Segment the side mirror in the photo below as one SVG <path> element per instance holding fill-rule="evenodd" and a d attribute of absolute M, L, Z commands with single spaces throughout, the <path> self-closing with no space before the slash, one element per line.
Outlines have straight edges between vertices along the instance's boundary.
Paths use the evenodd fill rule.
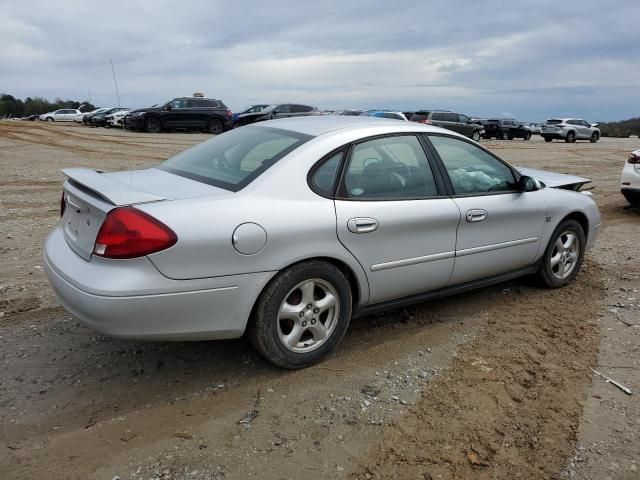
<path fill-rule="evenodd" d="M 168 111 L 172 110 L 173 107 L 171 105 L 167 105 L 165 108 L 166 111 Z"/>
<path fill-rule="evenodd" d="M 523 192 L 530 192 L 540 190 L 542 187 L 539 181 L 531 177 L 522 175 L 524 176 L 520 176 L 518 183 L 519 190 Z"/>
<path fill-rule="evenodd" d="M 591 127 L 595 127 L 594 128 L 599 126 L 599 125 L 598 123 L 595 123 L 591 124 Z"/>

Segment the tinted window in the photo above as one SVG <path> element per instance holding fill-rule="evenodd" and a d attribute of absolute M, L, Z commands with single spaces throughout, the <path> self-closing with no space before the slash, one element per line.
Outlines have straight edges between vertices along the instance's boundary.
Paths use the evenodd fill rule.
<path fill-rule="evenodd" d="M 187 108 L 188 103 L 186 99 L 176 99 L 172 101 L 168 104 L 174 109 L 181 108 Z"/>
<path fill-rule="evenodd" d="M 281 105 L 277 107 L 277 113 L 290 113 L 292 112 L 291 107 L 291 105 L 287 105 L 289 104 L 285 105 Z"/>
<path fill-rule="evenodd" d="M 285 155 L 313 137 L 285 130 L 261 127 L 247 127 L 235 129 L 184 151 L 164 162 L 158 168 L 199 181 L 235 191 L 243 187 Z"/>
<path fill-rule="evenodd" d="M 398 114 L 388 112 L 384 112 L 382 116 L 389 119 L 403 120 L 402 116 Z"/>
<path fill-rule="evenodd" d="M 515 179 L 510 168 L 479 147 L 461 140 L 449 137 L 439 136 L 430 136 L 430 139 L 444 164 L 456 194 L 467 194 L 507 191 L 515 189 Z"/>
<path fill-rule="evenodd" d="M 563 121 L 559 119 L 551 119 L 547 121 L 547 124 L 554 125 L 560 124 L 564 122 Z"/>
<path fill-rule="evenodd" d="M 211 108 L 220 108 L 221 106 L 221 105 L 218 101 L 210 99 L 209 100 L 205 100 L 205 104 L 204 106 Z"/>
<path fill-rule="evenodd" d="M 433 113 L 432 118 L 435 121 L 443 121 L 444 119 L 444 114 L 442 113 Z"/>
<path fill-rule="evenodd" d="M 330 195 L 333 191 L 337 175 L 339 164 L 343 157 L 343 152 L 339 152 L 328 159 L 319 167 L 315 171 L 312 177 L 312 185 L 317 192 L 324 195 Z"/>
<path fill-rule="evenodd" d="M 461 123 L 465 123 L 470 122 L 470 118 L 464 115 L 458 115 L 458 121 Z"/>
<path fill-rule="evenodd" d="M 421 122 L 428 119 L 429 115 L 429 112 L 417 112 L 419 113 L 414 113 L 410 118 L 411 121 L 417 122 Z"/>
<path fill-rule="evenodd" d="M 458 115 L 453 113 L 445 113 L 444 116 L 444 121 L 451 122 L 457 122 L 458 120 Z"/>
<path fill-rule="evenodd" d="M 437 195 L 435 180 L 423 149 L 416 136 L 397 136 L 380 138 L 357 144 L 353 149 L 348 168 L 345 177 L 345 192 L 347 197 L 361 199 L 392 198 L 396 199 L 429 197 Z"/>
<path fill-rule="evenodd" d="M 583 120 L 581 120 L 581 124 L 586 127 L 590 127 L 591 125 L 587 122 Z"/>
<path fill-rule="evenodd" d="M 313 111 L 314 108 L 310 106 L 309 106 L 302 105 L 298 106 L 300 110 L 298 111 L 306 113 Z"/>

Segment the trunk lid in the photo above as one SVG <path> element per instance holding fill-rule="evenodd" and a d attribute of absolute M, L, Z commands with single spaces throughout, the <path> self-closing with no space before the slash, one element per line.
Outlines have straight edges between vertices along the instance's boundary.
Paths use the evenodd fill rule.
<path fill-rule="evenodd" d="M 86 260 L 90 260 L 98 232 L 107 215 L 112 209 L 121 206 L 230 194 L 227 190 L 205 184 L 154 168 L 143 170 L 107 173 L 85 168 L 63 169 L 63 174 L 68 177 L 63 186 L 63 197 L 66 207 L 60 223 L 67 242 L 76 253 Z"/>

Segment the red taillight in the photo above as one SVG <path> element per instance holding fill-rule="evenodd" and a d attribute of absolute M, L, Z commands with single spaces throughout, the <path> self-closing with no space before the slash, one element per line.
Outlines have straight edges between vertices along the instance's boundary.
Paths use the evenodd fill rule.
<path fill-rule="evenodd" d="M 61 196 L 60 205 L 60 217 L 63 217 L 64 213 L 66 209 L 66 203 L 64 191 L 63 191 Z"/>
<path fill-rule="evenodd" d="M 627 162 L 631 164 L 633 164 L 640 165 L 640 156 L 634 153 L 631 153 L 628 158 Z"/>
<path fill-rule="evenodd" d="M 174 245 L 177 241 L 177 236 L 172 230 L 161 222 L 147 214 L 132 207 L 121 207 L 113 210 L 108 214 L 97 235 L 94 248 L 94 254 L 108 258 L 116 258 L 120 259 L 140 257 L 166 249 Z"/>

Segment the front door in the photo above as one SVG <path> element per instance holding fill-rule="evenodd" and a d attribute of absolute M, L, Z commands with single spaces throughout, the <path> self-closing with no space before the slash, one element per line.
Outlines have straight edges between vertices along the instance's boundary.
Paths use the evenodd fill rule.
<path fill-rule="evenodd" d="M 421 140 L 416 135 L 400 134 L 362 141 L 355 145 L 347 162 L 344 176 L 335 201 L 338 239 L 358 260 L 366 271 L 370 289 L 369 305 L 443 287 L 447 284 L 453 271 L 457 225 L 460 219 L 460 212 L 454 201 L 445 195 L 442 185 L 438 188 L 431 164 L 427 158 Z"/>
<path fill-rule="evenodd" d="M 455 266 L 450 285 L 462 283 L 516 270 L 532 265 L 541 246 L 541 239 L 547 215 L 547 208 L 542 191 L 525 192 L 519 191 L 513 169 L 484 149 L 462 139 L 441 135 L 428 135 L 446 171 L 454 194 L 453 198 L 461 213 L 461 219 L 457 233 Z"/>

